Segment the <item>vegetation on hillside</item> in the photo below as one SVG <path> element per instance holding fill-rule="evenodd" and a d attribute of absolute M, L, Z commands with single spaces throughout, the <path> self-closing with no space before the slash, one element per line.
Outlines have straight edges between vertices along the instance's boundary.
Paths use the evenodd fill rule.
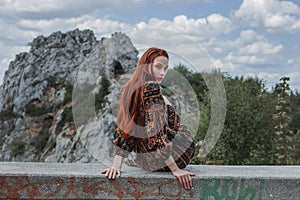
<path fill-rule="evenodd" d="M 222 77 L 226 94 L 226 117 L 224 127 L 218 140 L 214 148 L 204 159 L 199 159 L 196 154 L 191 162 L 194 164 L 206 164 L 211 163 L 215 164 L 219 163 L 233 165 L 271 165 L 300 164 L 300 122 L 300 94 L 297 92 L 291 92 L 288 82 L 290 78 L 286 77 L 281 78 L 272 91 L 268 91 L 264 84 L 263 80 L 257 78 L 233 77 L 227 74 L 214 71 L 213 73 L 219 73 Z M 195 137 L 196 142 L 203 141 L 205 137 L 209 125 L 211 114 L 211 99 L 209 91 L 201 73 L 189 71 L 184 65 L 180 65 L 173 68 L 183 75 L 189 82 L 196 93 L 198 98 L 200 114 L 200 118 L 198 131 Z"/>

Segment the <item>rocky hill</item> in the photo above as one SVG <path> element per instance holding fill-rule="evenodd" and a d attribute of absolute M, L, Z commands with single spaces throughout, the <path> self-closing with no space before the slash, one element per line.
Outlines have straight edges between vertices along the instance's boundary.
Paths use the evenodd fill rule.
<path fill-rule="evenodd" d="M 116 126 L 115 120 L 115 113 L 116 105 L 112 104 L 118 98 L 120 86 L 118 77 L 136 66 L 138 52 L 126 35 L 122 33 L 113 33 L 110 38 L 97 39 L 91 30 L 82 30 L 77 29 L 66 33 L 56 32 L 47 37 L 39 36 L 30 43 L 31 49 L 27 52 L 18 54 L 10 64 L 5 74 L 3 83 L 0 89 L 0 161 L 30 161 L 53 162 L 87 162 L 110 161 L 112 151 L 110 143 Z"/>

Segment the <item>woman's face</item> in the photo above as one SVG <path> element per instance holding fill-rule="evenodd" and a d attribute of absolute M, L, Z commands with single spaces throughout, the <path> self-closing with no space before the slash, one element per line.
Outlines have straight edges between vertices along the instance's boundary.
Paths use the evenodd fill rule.
<path fill-rule="evenodd" d="M 167 58 L 164 56 L 159 56 L 154 59 L 152 67 L 153 76 L 155 80 L 156 81 L 160 84 L 164 78 L 167 72 L 168 66 L 168 58 Z"/>

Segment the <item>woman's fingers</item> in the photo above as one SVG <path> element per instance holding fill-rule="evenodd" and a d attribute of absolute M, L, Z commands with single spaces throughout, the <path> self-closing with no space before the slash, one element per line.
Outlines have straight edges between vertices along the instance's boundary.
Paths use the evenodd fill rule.
<path fill-rule="evenodd" d="M 185 176 L 183 175 L 181 175 L 177 177 L 180 184 L 180 185 L 186 189 L 188 188 L 187 183 L 186 179 L 185 181 Z"/>
<path fill-rule="evenodd" d="M 108 171 L 108 178 L 111 179 L 112 177 L 112 170 L 110 168 Z"/>
<path fill-rule="evenodd" d="M 196 173 L 189 173 L 190 176 L 196 176 Z"/>
<path fill-rule="evenodd" d="M 178 176 L 177 178 L 181 186 L 184 187 L 184 184 L 181 176 Z"/>
<path fill-rule="evenodd" d="M 189 179 L 190 177 L 188 174 L 183 176 L 184 182 L 184 188 L 186 189 L 190 189 L 190 186 L 191 184 Z"/>
<path fill-rule="evenodd" d="M 184 187 L 185 189 L 189 189 L 189 184 L 186 176 L 181 177 L 183 178 Z"/>
<path fill-rule="evenodd" d="M 187 178 L 188 184 L 188 189 L 191 189 L 192 187 L 192 179 L 190 175 L 189 174 Z"/>
<path fill-rule="evenodd" d="M 105 174 L 106 177 L 108 177 L 109 171 L 109 169 L 106 169 L 102 171 L 101 174 Z"/>
<path fill-rule="evenodd" d="M 110 179 L 115 179 L 116 177 L 120 177 L 121 173 L 119 169 L 111 168 L 109 168 L 104 170 L 100 173 L 102 174 L 106 174 L 104 175 Z"/>
<path fill-rule="evenodd" d="M 116 175 L 116 170 L 114 168 L 113 173 L 112 179 L 115 179 Z"/>
<path fill-rule="evenodd" d="M 178 177 L 178 179 L 180 183 L 181 186 L 188 190 L 192 188 L 192 180 L 191 176 L 195 176 L 197 174 L 192 173 L 190 174 L 185 174 Z"/>

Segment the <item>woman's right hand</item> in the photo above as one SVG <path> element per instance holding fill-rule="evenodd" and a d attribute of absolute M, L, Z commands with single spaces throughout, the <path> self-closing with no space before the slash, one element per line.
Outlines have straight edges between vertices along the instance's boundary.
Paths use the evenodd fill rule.
<path fill-rule="evenodd" d="M 172 172 L 173 174 L 178 180 L 181 186 L 183 186 L 186 190 L 190 190 L 192 187 L 192 180 L 191 176 L 195 176 L 197 174 L 189 172 L 178 168 L 178 169 Z"/>
<path fill-rule="evenodd" d="M 115 167 L 111 167 L 109 168 L 108 168 L 102 171 L 101 174 L 105 174 L 108 179 L 115 179 L 116 177 L 120 177 L 121 174 L 120 169 L 114 168 Z"/>

